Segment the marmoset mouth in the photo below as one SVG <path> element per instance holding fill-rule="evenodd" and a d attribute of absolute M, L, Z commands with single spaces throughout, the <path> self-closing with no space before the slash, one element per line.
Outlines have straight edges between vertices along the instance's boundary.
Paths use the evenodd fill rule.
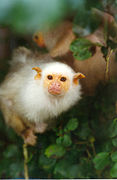
<path fill-rule="evenodd" d="M 50 94 L 55 95 L 60 95 L 62 93 L 61 90 L 62 89 L 51 88 L 53 89 L 49 88 L 48 91 Z"/>

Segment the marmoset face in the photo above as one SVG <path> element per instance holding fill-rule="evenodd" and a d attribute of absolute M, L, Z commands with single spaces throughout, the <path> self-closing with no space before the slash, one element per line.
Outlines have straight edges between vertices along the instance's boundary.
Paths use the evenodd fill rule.
<path fill-rule="evenodd" d="M 36 70 L 37 74 L 35 77 L 35 80 L 42 80 L 41 86 L 42 85 L 43 87 L 45 92 L 51 95 L 56 96 L 63 96 L 71 89 L 69 88 L 74 88 L 79 85 L 79 79 L 85 78 L 85 76 L 81 73 L 76 73 L 68 66 L 62 63 L 54 62 L 56 63 L 49 63 L 47 64 L 45 69 L 41 69 L 38 67 L 34 67 L 33 70 Z"/>
<path fill-rule="evenodd" d="M 70 86 L 70 81 L 69 77 L 61 74 L 56 74 L 50 73 L 52 74 L 47 74 L 49 75 L 45 76 L 44 81 L 44 88 L 46 88 L 48 92 L 49 93 L 53 95 L 63 95 L 69 90 Z"/>

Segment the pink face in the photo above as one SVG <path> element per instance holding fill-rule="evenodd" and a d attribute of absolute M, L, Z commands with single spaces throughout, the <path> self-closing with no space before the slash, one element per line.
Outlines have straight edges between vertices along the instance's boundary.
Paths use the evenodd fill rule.
<path fill-rule="evenodd" d="M 70 86 L 70 81 L 68 77 L 66 76 L 64 76 L 60 74 L 50 74 L 46 76 L 44 80 L 44 86 L 48 91 L 50 94 L 55 95 L 61 95 L 68 91 Z"/>

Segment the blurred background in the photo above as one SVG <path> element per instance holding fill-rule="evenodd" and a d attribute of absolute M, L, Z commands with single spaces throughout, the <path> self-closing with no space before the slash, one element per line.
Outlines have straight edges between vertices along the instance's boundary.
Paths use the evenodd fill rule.
<path fill-rule="evenodd" d="M 101 0 L 97 1 L 85 0 L 51 0 L 51 2 L 47 0 L 33 0 L 35 1 L 29 0 L 1 0 L 0 5 L 0 63 L 0 68 L 2 72 L 2 70 L 6 64 L 6 63 L 5 59 L 9 59 L 11 55 L 12 50 L 18 46 L 22 46 L 23 45 L 32 48 L 34 45 L 32 41 L 32 36 L 35 32 L 39 30 L 46 31 L 50 28 L 54 27 L 62 21 L 68 19 L 72 20 L 75 24 L 77 24 L 82 27 L 80 28 L 82 29 L 80 33 L 89 34 L 97 28 L 98 20 L 99 22 L 99 17 L 95 16 L 93 12 L 92 13 L 92 8 L 97 8 L 101 10 L 103 10 L 109 13 L 115 17 L 116 20 L 117 18 L 116 12 L 117 8 L 116 6 L 117 2 L 117 1 L 109 0 Z"/>
<path fill-rule="evenodd" d="M 117 103 L 116 105 L 117 96 L 116 85 L 112 83 L 99 87 L 96 95 L 92 97 L 86 97 L 75 107 L 68 112 L 59 117 L 59 123 L 56 129 L 43 135 L 38 135 L 38 142 L 36 147 L 28 147 L 29 155 L 28 165 L 29 169 L 29 177 L 32 178 L 104 178 L 117 178 L 117 154 L 116 150 L 117 146 Z M 114 17 L 117 21 L 117 0 L 41 0 L 0 0 L 0 81 L 2 81 L 9 68 L 9 61 L 12 55 L 12 51 L 19 46 L 24 46 L 33 49 L 42 50 L 32 41 L 33 34 L 37 31 L 46 31 L 51 28 L 53 28 L 62 21 L 68 19 L 72 21 L 75 25 L 79 25 L 81 28 L 79 34 L 83 36 L 90 34 L 98 27 L 99 19 L 95 14 L 93 10 L 95 8 L 108 13 Z M 23 143 L 22 139 L 15 134 L 14 131 L 5 125 L 2 114 L 0 114 L 0 178 L 23 178 L 24 176 L 22 147 Z M 117 42 L 115 42 L 116 46 L 117 48 Z"/>

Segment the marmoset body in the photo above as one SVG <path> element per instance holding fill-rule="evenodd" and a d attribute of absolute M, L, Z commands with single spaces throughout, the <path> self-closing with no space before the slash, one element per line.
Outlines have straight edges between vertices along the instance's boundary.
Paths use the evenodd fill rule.
<path fill-rule="evenodd" d="M 52 61 L 49 55 L 36 56 L 29 50 L 25 48 L 20 48 L 14 52 L 13 60 L 11 62 L 11 67 L 10 71 L 3 82 L 0 87 L 0 101 L 1 109 L 3 113 L 6 123 L 14 129 L 18 134 L 22 136 L 26 144 L 34 145 L 36 141 L 35 133 L 42 133 L 48 128 L 48 124 L 63 112 L 67 110 L 77 102 L 81 97 L 81 87 L 78 80 L 85 77 L 82 73 L 75 73 L 72 68 L 65 64 L 58 62 Z"/>

